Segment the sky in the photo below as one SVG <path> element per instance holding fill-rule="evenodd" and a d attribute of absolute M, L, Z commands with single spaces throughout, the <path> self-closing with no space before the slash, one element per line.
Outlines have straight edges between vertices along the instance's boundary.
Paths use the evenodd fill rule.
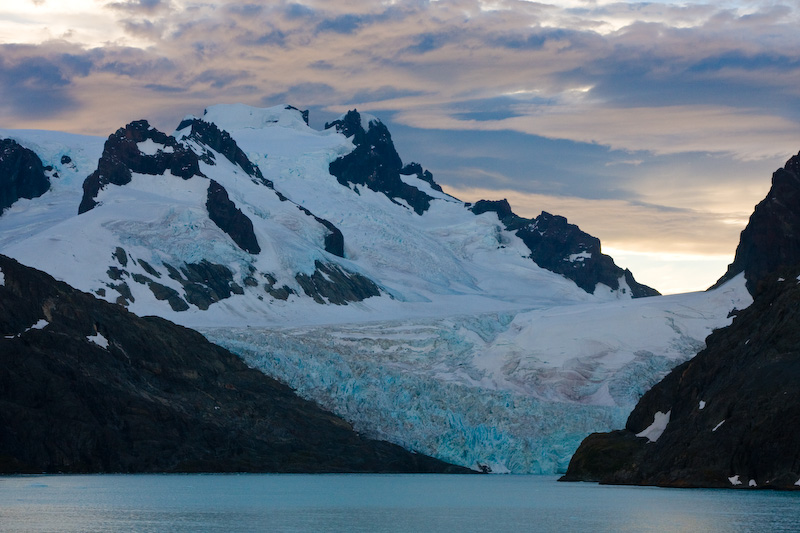
<path fill-rule="evenodd" d="M 465 201 L 507 198 L 517 214 L 533 218 L 543 211 L 561 215 L 602 240 L 603 250 L 642 281 L 666 294 L 706 289 L 724 273 L 754 206 L 768 193 L 772 173 L 800 150 L 800 1 L 630 1 L 574 0 L 536 2 L 524 0 L 339 0 L 283 2 L 156 0 L 17 0 L 0 5 L 0 128 L 50 129 L 106 136 L 130 121 L 144 118 L 169 134 L 186 114 L 200 115 L 207 105 L 238 102 L 258 106 L 289 104 L 310 111 L 310 124 L 318 129 L 350 108 L 376 115 L 388 126 L 403 161 L 421 163 L 447 191 Z"/>

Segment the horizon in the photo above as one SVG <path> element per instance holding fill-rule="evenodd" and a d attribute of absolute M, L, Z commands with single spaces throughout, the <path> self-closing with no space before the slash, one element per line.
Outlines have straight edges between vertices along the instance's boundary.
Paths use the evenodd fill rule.
<path fill-rule="evenodd" d="M 223 1 L 200 3 L 178 0 L 73 1 L 31 0 L 0 8 L 0 89 L 6 98 L 0 105 L 0 129 L 47 129 L 104 136 L 141 117 L 170 134 L 182 118 L 216 103 L 240 103 L 262 107 L 287 103 L 309 111 L 315 130 L 350 108 L 375 115 L 388 126 L 403 162 L 419 161 L 448 192 L 464 201 L 507 198 L 518 215 L 535 218 L 542 210 L 561 215 L 599 239 L 618 265 L 631 270 L 638 281 L 667 294 L 706 289 L 725 273 L 753 207 L 767 195 L 773 173 L 800 149 L 800 94 L 796 83 L 800 69 L 800 38 L 795 30 L 800 8 L 763 1 L 685 2 L 639 2 L 573 1 L 548 4 L 522 1 L 350 2 L 280 2 L 266 6 Z"/>

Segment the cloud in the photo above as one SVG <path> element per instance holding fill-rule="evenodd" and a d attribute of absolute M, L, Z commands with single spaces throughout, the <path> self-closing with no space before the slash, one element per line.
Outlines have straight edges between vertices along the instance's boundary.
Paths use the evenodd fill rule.
<path fill-rule="evenodd" d="M 414 127 L 450 130 L 462 130 L 467 129 L 489 131 L 511 130 L 550 138 L 605 145 L 615 150 L 646 151 L 659 155 L 687 152 L 714 152 L 725 153 L 741 159 L 771 158 L 791 153 L 796 149 L 800 133 L 800 123 L 779 117 L 759 113 L 753 110 L 730 108 L 719 106 L 674 106 L 634 108 L 594 107 L 590 105 L 540 106 L 533 105 L 523 114 L 524 106 L 518 106 L 516 115 L 494 120 L 464 120 L 464 114 L 450 115 L 437 108 L 399 112 L 396 116 L 397 121 Z"/>
<path fill-rule="evenodd" d="M 0 116 L 4 127 L 38 127 L 105 135 L 131 120 L 145 118 L 169 132 L 185 114 L 198 114 L 211 103 L 240 101 L 252 105 L 291 104 L 312 110 L 311 124 L 324 122 L 353 107 L 379 115 L 389 127 L 402 158 L 421 162 L 443 185 L 501 195 L 522 195 L 514 202 L 566 215 L 616 250 L 654 255 L 657 248 L 694 257 L 733 251 L 737 230 L 767 190 L 771 173 L 800 148 L 800 6 L 766 1 L 679 2 L 472 0 L 341 1 L 131 0 L 72 0 L 68 2 L 5 2 L 0 12 Z"/>
<path fill-rule="evenodd" d="M 169 0 L 127 0 L 119 2 L 110 2 L 105 5 L 106 8 L 137 14 L 152 14 L 160 10 L 170 8 L 170 4 Z"/>
<path fill-rule="evenodd" d="M 288 87 L 286 91 L 270 95 L 262 98 L 262 105 L 278 105 L 286 103 L 294 105 L 303 106 L 307 104 L 324 103 L 336 96 L 336 90 L 330 85 L 322 83 L 303 83 Z"/>
<path fill-rule="evenodd" d="M 326 19 L 319 23 L 316 28 L 318 32 L 324 32 L 329 31 L 342 34 L 351 34 L 357 31 L 366 22 L 365 18 L 358 15 L 348 14 L 344 14 L 331 19 Z"/>
<path fill-rule="evenodd" d="M 423 94 L 419 91 L 404 89 L 399 89 L 392 86 L 385 85 L 372 89 L 360 90 L 353 95 L 350 100 L 353 104 L 382 102 L 402 98 L 414 97 Z"/>
<path fill-rule="evenodd" d="M 7 46 L 0 47 L 0 94 L 4 95 L 0 101 L 0 109 L 3 116 L 11 115 L 31 119 L 38 119 L 65 112 L 73 107 L 76 103 L 70 92 L 74 77 L 87 76 L 91 67 L 90 62 L 79 55 L 67 53 L 56 53 L 50 57 L 35 55 L 36 49 L 29 46 Z"/>

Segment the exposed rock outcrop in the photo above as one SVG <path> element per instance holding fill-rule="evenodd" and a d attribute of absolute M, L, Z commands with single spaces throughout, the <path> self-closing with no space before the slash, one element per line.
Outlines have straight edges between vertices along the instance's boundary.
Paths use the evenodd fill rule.
<path fill-rule="evenodd" d="M 230 236 L 235 243 L 243 250 L 252 254 L 259 254 L 261 250 L 254 232 L 253 223 L 230 199 L 226 190 L 214 180 L 210 180 L 207 196 L 206 206 L 211 220 L 223 231 Z"/>
<path fill-rule="evenodd" d="M 214 152 L 221 154 L 230 162 L 238 166 L 256 181 L 274 189 L 272 182 L 264 178 L 258 166 L 252 163 L 228 132 L 220 129 L 215 124 L 196 118 L 190 118 L 181 122 L 178 127 L 179 132 L 188 128 L 190 129 L 185 138 L 211 149 L 215 152 L 207 150 L 198 155 L 208 164 L 215 164 Z"/>
<path fill-rule="evenodd" d="M 380 296 L 380 288 L 368 278 L 359 274 L 347 271 L 336 265 L 323 263 L 316 261 L 313 275 L 299 274 L 295 278 L 306 294 L 311 297 L 318 303 L 323 304 L 328 303 L 338 305 L 345 305 L 349 302 L 358 302 L 374 296 Z"/>
<path fill-rule="evenodd" d="M 139 318 L 119 306 L 104 302 L 0 255 L 0 473 L 82 472 L 210 472 L 235 471 L 285 472 L 468 472 L 423 455 L 411 453 L 393 444 L 362 438 L 343 420 L 296 396 L 291 389 L 245 365 L 237 356 L 205 340 L 200 334 L 156 317 Z"/>
<path fill-rule="evenodd" d="M 103 153 L 98 163 L 98 168 L 83 183 L 84 194 L 79 207 L 79 215 L 97 206 L 96 196 L 107 184 L 122 185 L 130 183 L 133 173 L 152 175 L 162 175 L 168 171 L 174 176 L 184 179 L 188 179 L 196 175 L 203 176 L 199 168 L 199 161 L 197 155 L 173 138 L 151 127 L 145 119 L 131 123 L 112 134 L 105 143 Z"/>
<path fill-rule="evenodd" d="M 788 160 L 784 168 L 775 171 L 772 178 L 772 186 L 765 199 L 756 206 L 748 224 L 742 232 L 735 256 L 726 273 L 712 288 L 716 287 L 744 271 L 749 293 L 754 294 L 759 281 L 767 275 L 776 271 L 782 266 L 800 264 L 800 153 Z"/>
<path fill-rule="evenodd" d="M 705 349 L 694 358 L 676 368 L 642 397 L 621 431 L 591 435 L 584 440 L 570 462 L 564 481 L 599 481 L 603 483 L 655 485 L 679 487 L 714 487 L 800 489 L 800 379 L 800 289 L 797 278 L 800 267 L 767 277 L 761 282 L 753 304 L 738 314 L 731 325 L 710 335 Z"/>
<path fill-rule="evenodd" d="M 33 151 L 20 145 L 12 139 L 0 139 L 0 214 L 15 202 L 21 198 L 31 199 L 39 197 L 49 190 L 50 183 L 41 160 Z"/>
<path fill-rule="evenodd" d="M 629 270 L 618 267 L 611 257 L 602 253 L 600 240 L 580 229 L 577 225 L 569 224 L 566 218 L 544 212 L 534 219 L 527 219 L 514 214 L 507 200 L 492 201 L 480 200 L 470 208 L 476 215 L 493 211 L 508 231 L 512 231 L 521 239 L 531 252 L 530 258 L 541 267 L 564 276 L 572 280 L 588 293 L 594 293 L 598 284 L 602 283 L 613 290 L 620 290 L 621 279 L 625 281 L 634 298 L 660 295 L 658 291 L 637 282 Z"/>
<path fill-rule="evenodd" d="M 346 155 L 337 159 L 330 164 L 329 171 L 343 185 L 347 186 L 351 184 L 365 186 L 373 191 L 382 193 L 397 204 L 401 199 L 420 216 L 429 209 L 432 197 L 415 187 L 406 183 L 400 178 L 400 174 L 407 175 L 416 174 L 419 165 L 404 167 L 392 141 L 388 128 L 381 121 L 370 120 L 366 128 L 362 123 L 362 116 L 355 110 L 351 110 L 341 119 L 325 125 L 326 129 L 333 127 L 339 132 L 351 139 L 356 148 Z M 441 190 L 435 183 L 429 171 L 425 174 L 419 166 L 421 177 L 437 190 Z"/>

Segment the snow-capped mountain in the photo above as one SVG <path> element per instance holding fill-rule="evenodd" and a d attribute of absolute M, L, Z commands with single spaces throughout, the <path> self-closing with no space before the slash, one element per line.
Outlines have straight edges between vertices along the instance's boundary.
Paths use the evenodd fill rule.
<path fill-rule="evenodd" d="M 50 189 L 37 198 L 16 200 L 0 215 L 0 252 L 141 315 L 158 315 L 196 329 L 353 422 L 365 434 L 385 438 L 465 466 L 487 465 L 496 471 L 547 472 L 561 471 L 584 434 L 619 426 L 640 395 L 675 365 L 697 352 L 710 330 L 729 324 L 729 310 L 746 307 L 751 301 L 741 276 L 708 293 L 656 298 L 630 298 L 655 294 L 601 253 L 599 241 L 560 217 L 544 213 L 535 219 L 520 218 L 502 201 L 467 204 L 442 192 L 429 172 L 416 163 L 403 165 L 385 126 L 377 119 L 351 111 L 320 132 L 309 127 L 303 112 L 288 106 L 259 109 L 236 104 L 209 107 L 202 117 L 187 117 L 170 136 L 141 121 L 133 122 L 104 139 L 49 132 L 0 131 L 0 135 L 37 154 L 50 178 Z"/>

